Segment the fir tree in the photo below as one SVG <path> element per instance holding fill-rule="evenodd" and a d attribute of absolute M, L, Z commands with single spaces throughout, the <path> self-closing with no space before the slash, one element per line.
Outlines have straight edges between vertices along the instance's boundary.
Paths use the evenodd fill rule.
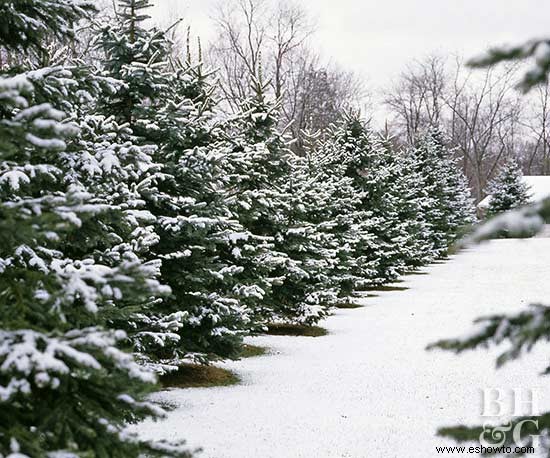
<path fill-rule="evenodd" d="M 322 146 L 309 157 L 310 167 L 318 182 L 323 186 L 323 210 L 327 224 L 326 228 L 332 236 L 336 252 L 336 260 L 330 272 L 330 276 L 337 287 L 340 302 L 348 301 L 355 289 L 360 289 L 371 284 L 371 279 L 376 277 L 376 260 L 365 256 L 362 250 L 365 246 L 375 245 L 374 220 L 370 211 L 364 208 L 363 203 L 367 197 L 365 191 L 357 186 L 354 177 L 348 175 L 349 164 L 342 156 L 342 147 L 340 139 L 341 130 L 336 130 L 331 140 L 324 142 Z"/>
<path fill-rule="evenodd" d="M 287 194 L 284 226 L 276 239 L 276 246 L 288 256 L 291 261 L 288 265 L 285 281 L 280 285 L 274 286 L 274 299 L 280 304 L 286 305 L 287 309 L 286 315 L 301 323 L 314 323 L 326 315 L 328 308 L 336 303 L 339 290 L 338 285 L 330 275 L 337 263 L 337 247 L 330 229 L 333 223 L 329 218 L 329 197 L 325 184 L 312 174 L 306 159 L 295 156 L 292 159 L 292 171 L 283 188 Z"/>
<path fill-rule="evenodd" d="M 283 203 L 287 197 L 281 187 L 282 179 L 290 173 L 289 155 L 281 138 L 273 133 L 276 126 L 276 107 L 268 102 L 264 96 L 265 88 L 260 81 L 255 81 L 256 96 L 243 102 L 242 113 L 224 126 L 226 141 L 224 168 L 227 174 L 226 186 L 228 202 L 230 210 L 258 244 L 258 252 L 240 262 L 246 262 L 245 272 L 255 278 L 257 286 L 254 294 L 249 295 L 247 302 L 254 316 L 253 320 L 261 329 L 262 325 L 278 316 L 276 310 L 278 306 L 273 297 L 273 285 L 280 285 L 284 280 L 286 267 L 289 262 L 288 256 L 277 249 L 275 239 L 283 224 Z M 248 244 L 247 251 L 251 251 L 252 245 Z"/>
<path fill-rule="evenodd" d="M 315 215 L 323 220 L 317 225 L 324 235 L 324 248 L 333 251 L 329 259 L 333 258 L 331 264 L 328 268 L 327 277 L 331 280 L 324 288 L 330 287 L 337 296 L 336 302 L 348 302 L 353 291 L 369 279 L 358 275 L 366 273 L 359 268 L 360 259 L 355 256 L 354 247 L 364 239 L 372 239 L 370 213 L 359 210 L 361 204 L 363 193 L 354 186 L 353 178 L 346 176 L 347 165 L 334 159 L 333 155 L 339 151 L 339 144 L 327 140 L 320 149 L 307 156 L 312 183 L 316 197 L 316 204 Z"/>
<path fill-rule="evenodd" d="M 437 256 L 431 238 L 431 227 L 426 218 L 426 211 L 434 205 L 435 199 L 429 194 L 429 190 L 424 186 L 424 176 L 417 168 L 414 159 L 404 152 L 392 155 L 387 153 L 386 158 L 391 174 L 392 192 L 396 222 L 396 229 L 399 233 L 399 244 L 403 261 L 407 270 L 413 270 L 431 261 Z"/>
<path fill-rule="evenodd" d="M 529 200 L 529 192 L 528 187 L 523 181 L 523 176 L 519 166 L 515 160 L 511 159 L 504 164 L 498 174 L 489 184 L 486 192 L 491 196 L 487 212 L 487 216 L 492 216 L 518 207 L 526 204 Z"/>

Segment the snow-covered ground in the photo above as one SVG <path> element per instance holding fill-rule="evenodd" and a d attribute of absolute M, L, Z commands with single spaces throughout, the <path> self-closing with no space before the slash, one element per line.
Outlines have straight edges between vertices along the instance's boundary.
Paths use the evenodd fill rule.
<path fill-rule="evenodd" d="M 272 354 L 224 364 L 242 377 L 242 385 L 220 388 L 173 390 L 157 394 L 156 398 L 179 405 L 164 422 L 139 424 L 139 431 L 148 438 L 187 439 L 190 446 L 202 446 L 204 458 L 315 458 L 342 457 L 365 458 L 423 458 L 441 456 L 434 447 L 455 444 L 435 436 L 437 427 L 460 423 L 481 424 L 481 389 L 486 388 L 536 388 L 541 408 L 550 408 L 550 397 L 542 390 L 548 382 L 538 375 L 548 361 L 548 349 L 540 348 L 531 355 L 494 371 L 494 351 L 479 350 L 459 356 L 441 351 L 425 352 L 426 345 L 438 339 L 457 336 L 472 331 L 472 320 L 481 315 L 512 311 L 534 301 L 550 302 L 550 239 L 539 238 L 525 241 L 515 240 L 496 241 L 460 253 L 447 262 L 424 268 L 425 275 L 408 275 L 400 286 L 410 287 L 405 291 L 381 292 L 379 296 L 364 299 L 365 308 L 339 311 L 323 324 L 331 334 L 321 338 L 268 336 L 251 339 L 252 343 L 269 347 Z"/>

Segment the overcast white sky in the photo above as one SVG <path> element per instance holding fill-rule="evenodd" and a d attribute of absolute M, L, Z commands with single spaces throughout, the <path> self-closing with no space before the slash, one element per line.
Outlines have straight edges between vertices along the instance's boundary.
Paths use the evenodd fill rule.
<path fill-rule="evenodd" d="M 366 76 L 374 87 L 387 85 L 390 80 L 396 77 L 408 62 L 434 52 L 458 52 L 467 56 L 478 53 L 490 44 L 513 42 L 541 35 L 550 35 L 550 1 L 546 0 L 297 0 L 318 20 L 319 30 L 315 38 L 318 47 L 327 57 L 331 57 L 344 66 L 355 70 Z M 167 16 L 169 10 L 183 16 L 206 41 L 212 37 L 212 25 L 210 17 L 215 0 L 153 0 L 156 5 L 154 15 L 160 18 Z M 224 0 L 229 3 L 235 0 Z"/>

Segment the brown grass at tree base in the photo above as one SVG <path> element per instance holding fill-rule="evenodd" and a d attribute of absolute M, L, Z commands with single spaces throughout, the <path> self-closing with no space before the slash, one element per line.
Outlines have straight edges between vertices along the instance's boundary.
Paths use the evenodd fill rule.
<path fill-rule="evenodd" d="M 294 324 L 272 324 L 268 326 L 267 335 L 297 336 L 318 337 L 324 336 L 328 334 L 327 330 L 321 327 L 317 326 Z"/>
<path fill-rule="evenodd" d="M 162 375 L 159 379 L 160 383 L 163 388 L 182 388 L 205 387 L 227 386 L 236 384 L 240 382 L 238 376 L 231 371 L 214 366 L 209 365 L 191 364 L 184 364 L 179 367 L 177 371 L 172 372 Z"/>
<path fill-rule="evenodd" d="M 267 353 L 268 349 L 264 347 L 253 345 L 248 344 L 244 344 L 242 348 L 241 352 L 239 356 L 241 358 L 248 358 L 260 356 L 264 355 Z"/>
<path fill-rule="evenodd" d="M 341 309 L 354 309 L 363 307 L 363 305 L 351 302 L 343 302 L 345 303 L 340 303 L 335 306 L 336 308 Z"/>

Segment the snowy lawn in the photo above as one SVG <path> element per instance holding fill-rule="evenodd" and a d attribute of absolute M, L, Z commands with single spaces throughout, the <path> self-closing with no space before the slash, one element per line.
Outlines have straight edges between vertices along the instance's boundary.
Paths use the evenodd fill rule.
<path fill-rule="evenodd" d="M 494 370 L 494 351 L 476 351 L 459 356 L 441 351 L 425 352 L 426 345 L 438 339 L 461 335 L 472 330 L 471 321 L 481 315 L 513 311 L 531 302 L 540 301 L 550 302 L 550 239 L 495 241 L 459 254 L 446 263 L 423 269 L 430 275 L 408 275 L 400 286 L 408 286 L 409 290 L 379 292 L 379 296 L 364 299 L 365 308 L 340 310 L 322 324 L 330 331 L 328 336 L 318 338 L 271 336 L 249 339 L 252 344 L 271 347 L 269 355 L 223 364 L 240 375 L 243 383 L 237 386 L 199 389 L 177 389 L 157 394 L 156 398 L 179 406 L 164 422 L 139 424 L 138 429 L 148 438 L 187 439 L 190 446 L 202 446 L 204 458 L 322 457 L 387 458 L 396 457 L 423 458 L 439 456 L 434 447 L 455 444 L 435 436 L 437 427 L 465 422 L 471 424 L 482 423 L 480 389 L 485 388 L 539 388 L 540 408 L 550 408 L 550 398 L 543 389 L 548 381 L 537 375 L 549 360 L 544 348 L 499 370 Z"/>

